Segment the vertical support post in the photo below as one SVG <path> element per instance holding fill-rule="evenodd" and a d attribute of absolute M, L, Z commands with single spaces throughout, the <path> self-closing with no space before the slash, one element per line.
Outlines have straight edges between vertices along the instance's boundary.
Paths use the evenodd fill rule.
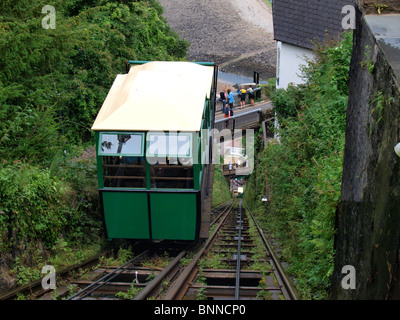
<path fill-rule="evenodd" d="M 253 78 L 254 82 L 257 85 L 255 86 L 259 85 L 259 72 L 255 71 L 254 70 Z M 260 99 L 261 97 L 261 90 L 257 90 L 256 92 L 255 90 L 255 96 L 256 94 L 255 98 L 257 99 Z"/>
<path fill-rule="evenodd" d="M 240 277 L 240 273 L 241 249 L 241 241 L 242 233 L 241 235 L 242 227 L 242 200 L 241 198 L 239 205 L 238 213 L 239 224 L 238 245 L 237 256 L 236 275 L 235 294 L 235 300 L 239 300 Z"/>

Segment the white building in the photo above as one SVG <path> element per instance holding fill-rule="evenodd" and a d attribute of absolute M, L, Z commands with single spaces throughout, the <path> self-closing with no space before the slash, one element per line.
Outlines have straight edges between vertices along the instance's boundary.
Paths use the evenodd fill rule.
<path fill-rule="evenodd" d="M 311 59 L 313 55 L 310 49 L 303 48 L 279 41 L 277 43 L 277 52 L 276 85 L 277 89 L 281 88 L 286 89 L 290 83 L 297 85 L 305 82 L 301 74 L 300 65 L 306 65 L 306 59 Z"/>
<path fill-rule="evenodd" d="M 277 40 L 277 67 L 276 82 L 277 88 L 281 88 L 286 89 L 291 82 L 296 85 L 304 83 L 301 71 L 301 65 L 306 65 L 306 59 L 312 59 L 313 55 L 312 50 L 316 41 L 320 42 L 325 40 L 327 34 L 331 39 L 339 36 L 344 30 L 342 27 L 342 20 L 345 16 L 342 12 L 342 8 L 347 5 L 352 4 L 354 0 L 273 0 L 273 7 L 274 39 Z"/>

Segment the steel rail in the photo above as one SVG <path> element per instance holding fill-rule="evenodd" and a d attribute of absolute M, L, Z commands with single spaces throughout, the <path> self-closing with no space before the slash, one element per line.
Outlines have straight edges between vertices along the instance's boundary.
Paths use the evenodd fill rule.
<path fill-rule="evenodd" d="M 235 300 L 239 300 L 240 277 L 240 273 L 241 265 L 240 266 L 241 260 L 241 249 L 242 221 L 242 198 L 239 203 L 238 216 L 239 220 L 239 224 L 238 229 L 239 229 L 238 236 L 238 243 L 237 256 L 236 273 L 235 292 Z"/>
<path fill-rule="evenodd" d="M 221 213 L 219 213 L 219 215 L 215 218 L 214 219 L 210 224 L 210 227 L 219 220 L 221 216 L 222 216 L 228 211 L 232 210 L 233 206 L 234 208 L 235 202 L 234 200 L 232 203 L 228 203 L 231 201 L 233 200 L 231 200 L 229 201 L 225 204 L 223 205 L 227 205 Z"/>
<path fill-rule="evenodd" d="M 183 271 L 175 282 L 172 284 L 164 298 L 164 300 L 177 300 L 181 299 L 184 295 L 188 287 L 188 283 L 192 277 L 194 277 L 195 273 L 194 271 L 198 261 L 209 248 L 214 241 L 220 229 L 226 220 L 234 206 L 234 203 L 230 208 L 230 210 L 226 210 L 224 214 L 226 214 L 222 218 L 214 231 L 187 267 Z"/>
<path fill-rule="evenodd" d="M 211 207 L 212 212 L 210 213 L 212 214 L 216 211 L 220 209 L 225 206 L 226 206 L 231 202 L 235 200 L 233 199 L 231 199 L 225 202 L 222 202 L 218 204 Z"/>
<path fill-rule="evenodd" d="M 80 300 L 82 299 L 96 290 L 109 282 L 117 276 L 123 273 L 128 267 L 130 265 L 138 261 L 139 260 L 149 252 L 149 250 L 146 250 L 137 256 L 127 262 L 118 268 L 97 280 L 88 286 L 84 288 L 67 299 L 65 300 Z M 92 290 L 88 291 L 86 290 L 93 288 Z M 73 299 L 77 297 L 79 298 L 75 299 Z M 88 292 L 83 293 L 86 291 Z"/>
<path fill-rule="evenodd" d="M 36 296 L 44 294 L 53 289 L 42 289 L 42 279 L 38 279 L 28 284 L 14 289 L 1 295 L 0 296 L 0 300 L 8 300 L 12 299 L 16 297 L 18 293 L 23 293 L 28 291 L 38 293 Z M 64 269 L 57 273 L 57 277 L 64 277 L 73 270 L 81 268 L 85 268 L 89 265 L 97 264 L 100 257 L 108 255 L 109 253 L 108 251 L 104 251 L 99 253 L 94 256 L 83 261 L 75 264 Z"/>
<path fill-rule="evenodd" d="M 184 257 L 185 256 L 187 252 L 183 251 L 178 254 L 178 255 L 168 266 L 161 271 L 159 275 L 155 278 L 144 288 L 135 296 L 133 300 L 143 300 L 149 297 L 154 294 L 154 292 L 162 281 L 167 276 L 176 268 L 179 263 L 180 259 Z"/>
<path fill-rule="evenodd" d="M 278 281 L 282 286 L 281 290 L 287 300 L 298 300 L 299 298 L 297 291 L 289 278 L 286 274 L 277 257 L 272 247 L 269 242 L 266 238 L 263 231 L 254 217 L 251 212 L 246 202 L 244 202 L 247 208 L 247 210 L 255 225 L 260 235 L 267 250 L 267 254 L 270 258 L 270 262 L 276 271 L 275 275 Z"/>

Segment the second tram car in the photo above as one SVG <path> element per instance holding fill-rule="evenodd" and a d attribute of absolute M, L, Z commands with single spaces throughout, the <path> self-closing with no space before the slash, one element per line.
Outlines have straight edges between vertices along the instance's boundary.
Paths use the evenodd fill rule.
<path fill-rule="evenodd" d="M 92 127 L 95 132 L 99 190 L 107 239 L 194 240 L 208 238 L 213 176 L 213 167 L 211 160 L 212 147 L 213 137 L 201 129 L 213 129 L 215 117 L 217 66 L 213 63 L 171 62 L 141 62 L 129 61 L 128 74 L 121 74 L 117 76 Z"/>

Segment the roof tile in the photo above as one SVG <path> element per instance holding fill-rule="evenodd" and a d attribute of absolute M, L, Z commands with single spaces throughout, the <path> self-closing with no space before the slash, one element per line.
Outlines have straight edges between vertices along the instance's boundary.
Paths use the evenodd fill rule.
<path fill-rule="evenodd" d="M 344 31 L 341 25 L 341 22 L 344 16 L 341 9 L 346 5 L 352 4 L 356 0 L 338 0 L 334 1 L 330 0 L 273 0 L 274 35 L 276 40 L 284 42 L 302 47 L 311 49 L 315 40 L 323 41 L 326 38 L 326 31 L 331 38 L 340 34 Z"/>

